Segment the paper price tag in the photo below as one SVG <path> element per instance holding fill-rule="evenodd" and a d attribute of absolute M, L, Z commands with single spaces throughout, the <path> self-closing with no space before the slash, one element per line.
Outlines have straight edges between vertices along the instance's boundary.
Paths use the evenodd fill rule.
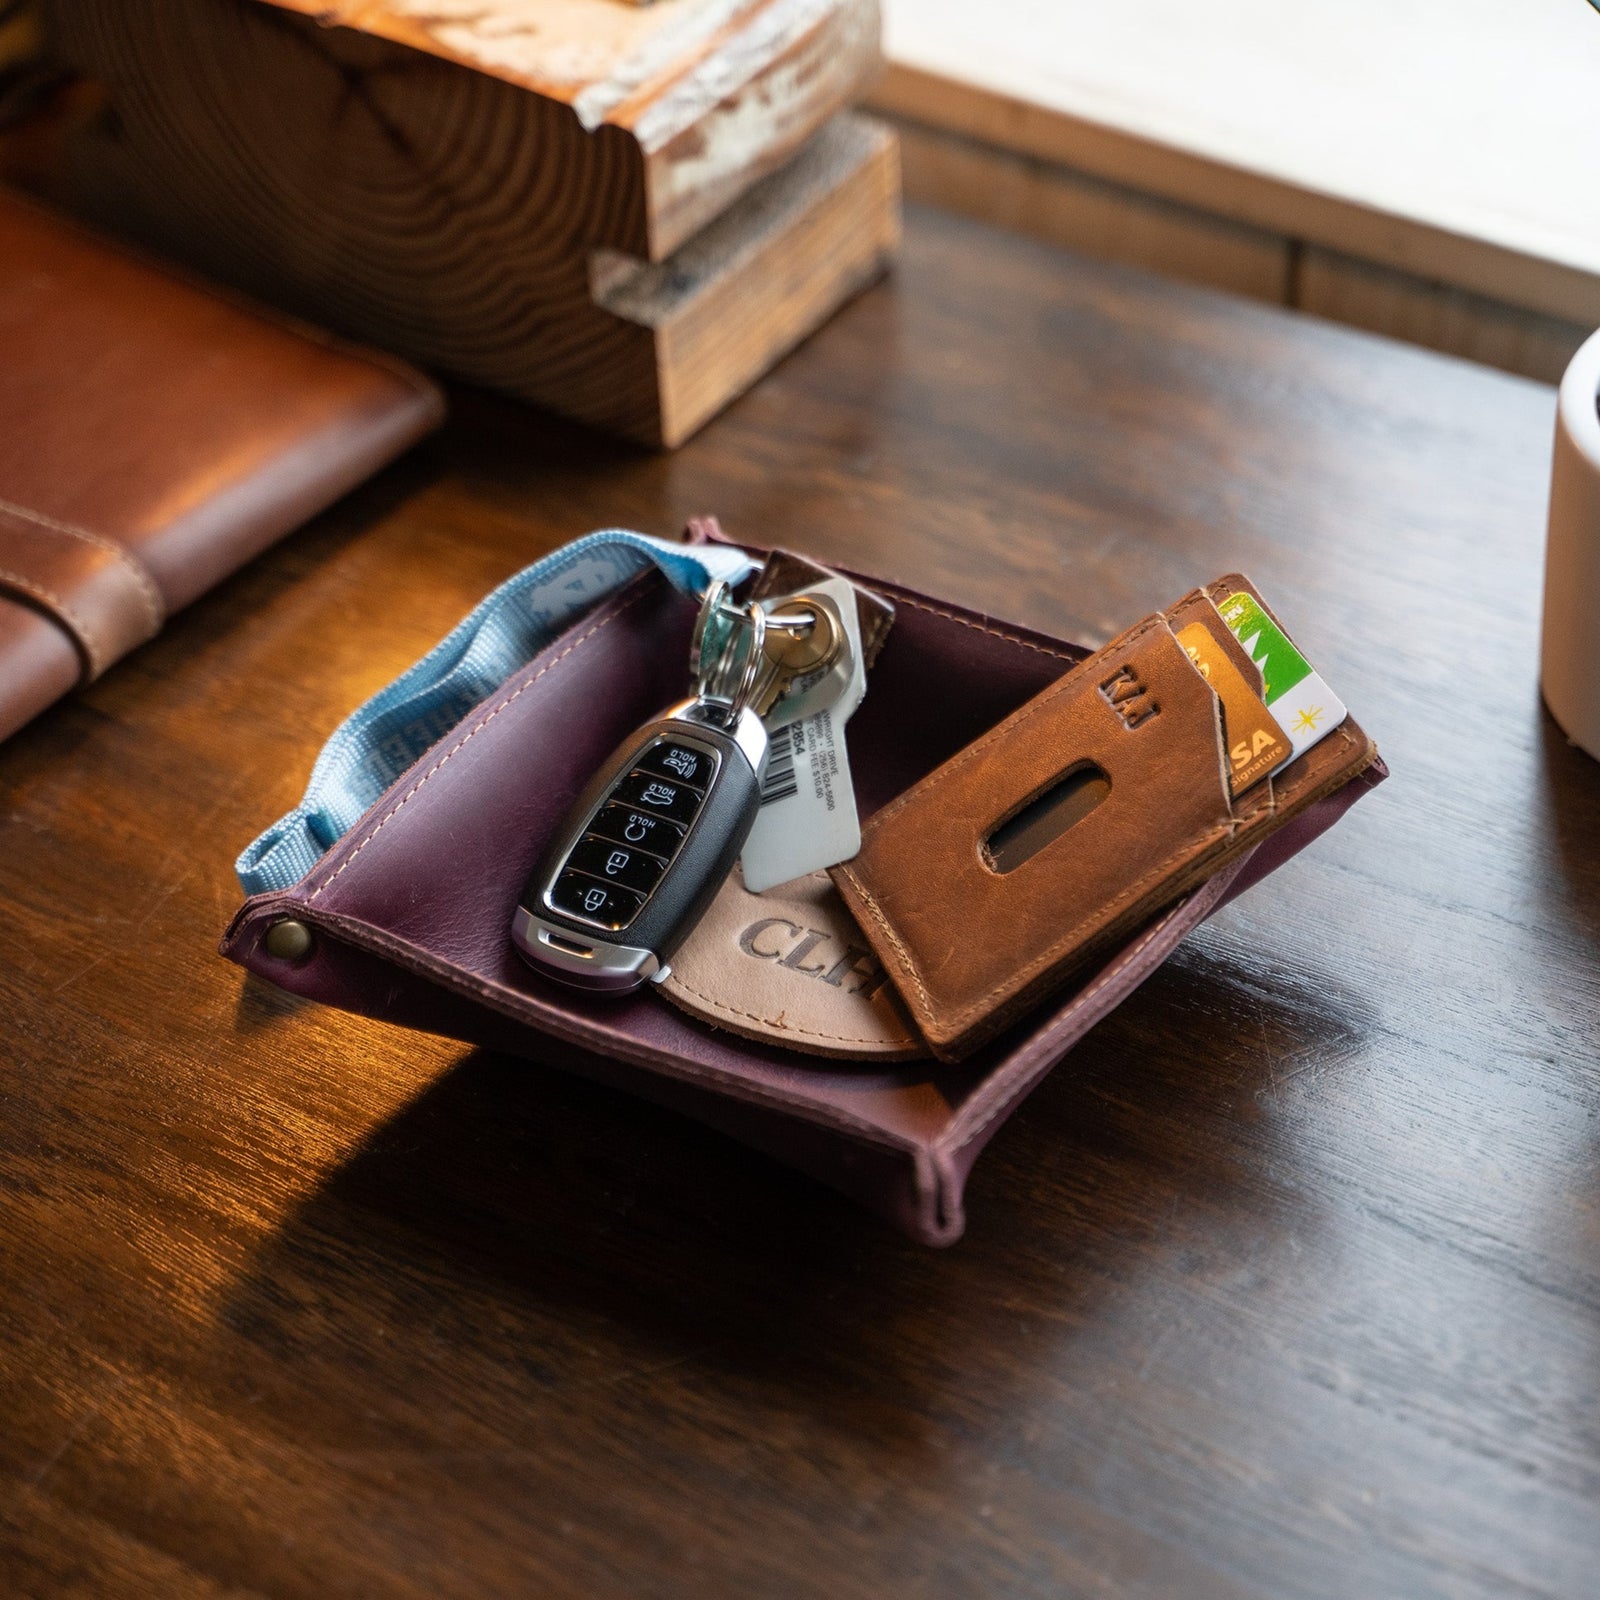
<path fill-rule="evenodd" d="M 860 850 L 860 827 L 843 727 L 865 696 L 866 679 L 853 586 L 845 579 L 835 578 L 806 587 L 833 600 L 843 624 L 846 639 L 837 664 L 794 686 L 774 708 L 770 723 L 777 721 L 763 775 L 761 808 L 741 857 L 746 886 L 755 893 L 849 859 Z M 805 713 L 796 720 L 785 720 L 797 707 Z"/>

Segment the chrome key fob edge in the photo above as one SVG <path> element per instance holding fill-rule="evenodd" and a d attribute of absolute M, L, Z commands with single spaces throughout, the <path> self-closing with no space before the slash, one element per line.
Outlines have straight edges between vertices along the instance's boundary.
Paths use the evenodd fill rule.
<path fill-rule="evenodd" d="M 629 736 L 588 784 L 546 846 L 519 899 L 512 926 L 512 943 L 524 960 L 549 978 L 597 993 L 624 994 L 667 975 L 669 957 L 700 918 L 735 864 L 759 809 L 761 773 L 767 751 L 767 730 L 751 709 L 742 709 L 729 728 L 719 725 L 715 706 L 689 699 Z M 702 796 L 685 818 L 686 788 L 662 768 L 656 803 L 665 802 L 659 817 L 644 817 L 653 751 L 676 742 L 715 760 Z M 655 876 L 650 884 L 630 886 L 626 876 L 607 886 L 600 873 L 619 855 L 638 855 Z M 628 817 L 637 829 L 647 820 L 674 835 L 660 850 L 629 849 Z M 605 858 L 608 842 L 623 847 Z"/>

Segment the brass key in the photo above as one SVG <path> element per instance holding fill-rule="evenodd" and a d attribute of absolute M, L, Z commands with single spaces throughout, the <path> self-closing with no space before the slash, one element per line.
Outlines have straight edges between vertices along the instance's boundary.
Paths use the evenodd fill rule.
<path fill-rule="evenodd" d="M 784 601 L 767 614 L 762 646 L 764 660 L 762 672 L 751 695 L 751 704 L 757 715 L 764 717 L 797 679 L 828 668 L 836 659 L 844 632 L 832 602 L 822 597 L 802 595 Z"/>

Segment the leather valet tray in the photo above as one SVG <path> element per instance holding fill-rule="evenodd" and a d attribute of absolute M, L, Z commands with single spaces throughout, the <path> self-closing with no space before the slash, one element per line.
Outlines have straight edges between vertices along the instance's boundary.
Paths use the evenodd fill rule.
<path fill-rule="evenodd" d="M 711 1028 L 645 991 L 619 1002 L 558 988 L 528 971 L 507 937 L 516 897 L 542 846 L 587 778 L 622 738 L 680 693 L 695 605 L 650 571 L 599 605 L 442 738 L 294 888 L 250 898 L 227 929 L 222 952 L 266 980 L 312 1000 L 561 1067 L 628 1089 L 697 1118 L 851 1195 L 924 1242 L 946 1245 L 963 1232 L 963 1186 L 976 1157 L 1019 1101 L 1089 1028 L 1136 988 L 1199 922 L 1319 835 L 1386 773 L 1380 761 L 1322 799 L 1142 928 L 960 1063 L 825 1060 Z M 898 612 L 848 736 L 863 821 L 1017 709 L 1089 652 L 871 578 Z M 273 957 L 265 945 L 267 930 L 287 916 L 313 929 L 312 950 L 296 962 Z"/>

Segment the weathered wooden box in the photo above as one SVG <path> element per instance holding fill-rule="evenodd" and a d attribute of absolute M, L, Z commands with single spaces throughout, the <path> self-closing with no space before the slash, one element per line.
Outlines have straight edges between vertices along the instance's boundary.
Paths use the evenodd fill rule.
<path fill-rule="evenodd" d="M 41 0 L 49 50 L 101 88 L 102 100 L 69 138 L 62 182 L 76 208 L 263 298 L 437 368 L 655 445 L 679 443 L 883 268 L 898 240 L 898 154 L 890 132 L 844 110 L 878 65 L 878 0 L 245 0 Z"/>

